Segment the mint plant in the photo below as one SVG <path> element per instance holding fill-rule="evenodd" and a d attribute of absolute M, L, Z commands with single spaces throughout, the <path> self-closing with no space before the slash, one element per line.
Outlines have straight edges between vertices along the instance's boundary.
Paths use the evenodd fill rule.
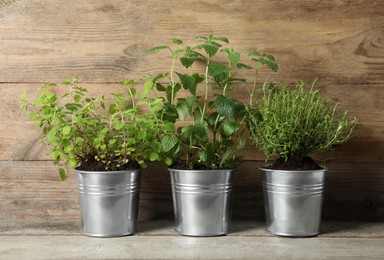
<path fill-rule="evenodd" d="M 349 120 L 347 111 L 338 111 L 337 106 L 331 99 L 327 100 L 323 97 L 319 90 L 314 87 L 308 88 L 306 82 L 300 81 L 295 86 L 291 87 L 286 84 L 274 85 L 270 83 L 265 83 L 262 89 L 262 94 L 261 98 L 257 100 L 249 111 L 249 117 L 247 121 L 247 125 L 252 142 L 264 152 L 268 159 L 273 156 L 278 158 L 270 168 L 278 169 L 297 170 L 314 169 L 321 168 L 307 155 L 312 152 L 326 150 L 334 148 L 337 145 L 345 142 L 352 137 L 353 131 L 357 124 L 357 120 L 354 118 Z"/>
<path fill-rule="evenodd" d="M 26 111 L 30 111 L 29 118 L 35 121 L 42 132 L 42 140 L 49 147 L 49 151 L 54 163 L 60 165 L 59 172 L 61 180 L 65 180 L 68 174 L 68 166 L 76 167 L 81 170 L 100 171 L 111 171 L 146 167 L 146 160 L 167 160 L 162 153 L 161 137 L 167 127 L 167 122 L 159 121 L 157 115 L 162 109 L 162 98 L 151 98 L 147 95 L 152 87 L 152 81 L 146 81 L 143 85 L 142 92 L 137 94 L 133 85 L 137 83 L 133 80 L 124 80 L 119 83 L 126 88 L 124 93 L 112 93 L 107 103 L 105 96 L 89 97 L 86 89 L 78 85 L 78 79 L 75 77 L 70 80 L 64 81 L 59 85 L 52 83 L 45 83 L 38 89 L 40 93 L 39 97 L 31 102 L 26 100 L 25 93 L 21 98 L 20 105 Z M 66 93 L 62 95 L 55 94 L 60 91 Z"/>
<path fill-rule="evenodd" d="M 236 77 L 239 70 L 253 68 L 241 62 L 240 53 L 234 50 L 229 44 L 229 40 L 225 37 L 216 37 L 212 35 L 196 37 L 201 43 L 191 46 L 185 45 L 181 39 L 173 39 L 173 45 L 160 45 L 147 50 L 146 53 L 162 50 L 169 50 L 172 60 L 169 71 L 154 76 L 152 80 L 155 92 L 163 93 L 164 104 L 159 115 L 159 120 L 175 124 L 174 129 L 162 137 L 162 150 L 167 155 L 167 164 L 174 168 L 191 169 L 219 169 L 235 167 L 239 159 L 235 153 L 244 147 L 245 139 L 243 135 L 246 107 L 242 101 L 235 98 L 229 94 L 238 86 L 244 86 L 245 79 Z M 258 58 L 256 53 L 249 53 Z M 268 60 L 263 57 L 261 62 Z M 176 70 L 181 65 L 182 69 Z M 174 158 L 170 162 L 168 158 Z"/>

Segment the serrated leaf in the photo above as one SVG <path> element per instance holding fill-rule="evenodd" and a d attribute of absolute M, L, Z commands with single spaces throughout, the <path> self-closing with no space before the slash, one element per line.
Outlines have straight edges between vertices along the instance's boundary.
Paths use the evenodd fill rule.
<path fill-rule="evenodd" d="M 213 57 L 216 54 L 220 47 L 220 45 L 216 43 L 204 43 L 206 44 L 202 44 L 201 46 L 206 52 L 209 56 L 209 57 Z"/>
<path fill-rule="evenodd" d="M 186 56 L 180 58 L 180 60 L 181 64 L 186 68 L 188 68 L 193 65 L 194 62 L 196 61 L 197 57 L 184 57 Z"/>
<path fill-rule="evenodd" d="M 163 49 L 169 49 L 169 46 L 163 45 L 159 45 L 161 46 L 156 46 L 148 49 L 144 51 L 145 54 L 150 53 Z"/>
<path fill-rule="evenodd" d="M 220 129 L 220 134 L 223 138 L 227 138 L 234 134 L 239 128 L 239 124 L 233 121 L 227 120 L 223 122 Z"/>
<path fill-rule="evenodd" d="M 240 58 L 240 53 L 238 52 L 232 52 L 230 53 L 229 53 L 227 57 L 228 57 L 228 58 L 233 64 L 237 64 L 239 62 Z"/>
<path fill-rule="evenodd" d="M 214 78 L 216 82 L 220 82 L 224 81 L 227 77 L 230 70 L 230 68 L 225 65 L 218 62 L 213 62 L 209 64 L 208 69 L 208 74 Z"/>
<path fill-rule="evenodd" d="M 176 104 L 176 109 L 178 113 L 180 120 L 184 121 L 188 114 L 189 110 L 187 105 L 185 101 L 179 99 L 177 105 Z"/>
<path fill-rule="evenodd" d="M 231 115 L 235 101 L 232 97 L 224 96 L 220 94 L 218 95 L 216 95 L 215 100 L 216 109 L 217 111 L 220 115 L 229 116 Z"/>
<path fill-rule="evenodd" d="M 184 74 L 178 73 L 176 72 L 181 82 L 184 89 L 189 90 L 190 90 L 191 94 L 192 92 L 196 92 L 195 83 L 195 81 L 193 77 L 188 75 L 189 74 Z"/>
<path fill-rule="evenodd" d="M 178 141 L 177 137 L 173 136 L 169 136 L 167 135 L 163 137 L 161 142 L 162 144 L 162 148 L 164 152 L 167 152 L 174 148 L 178 143 Z"/>

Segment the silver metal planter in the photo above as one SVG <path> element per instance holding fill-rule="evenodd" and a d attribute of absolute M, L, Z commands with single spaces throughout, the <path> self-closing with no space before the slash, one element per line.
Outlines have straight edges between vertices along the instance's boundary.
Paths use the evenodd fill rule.
<path fill-rule="evenodd" d="M 234 170 L 183 170 L 169 169 L 171 175 L 173 199 L 176 227 L 176 231 L 183 235 L 194 236 L 217 236 L 226 234 L 229 232 L 232 210 L 232 191 Z"/>
<path fill-rule="evenodd" d="M 267 230 L 274 234 L 284 236 L 301 237 L 314 236 L 319 234 L 321 218 L 321 213 L 325 178 L 326 168 L 320 170 L 306 171 L 293 171 L 275 170 L 260 168 L 262 181 L 265 207 Z"/>
<path fill-rule="evenodd" d="M 76 170 L 78 178 L 79 201 L 81 214 L 82 231 L 85 235 L 99 237 L 111 237 L 129 235 L 134 233 L 136 229 L 140 188 L 141 170 L 116 171 L 104 172 L 96 172 Z"/>

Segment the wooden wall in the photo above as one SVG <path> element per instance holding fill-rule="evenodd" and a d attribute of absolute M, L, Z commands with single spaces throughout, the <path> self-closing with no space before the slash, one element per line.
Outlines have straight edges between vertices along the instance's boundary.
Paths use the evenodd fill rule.
<path fill-rule="evenodd" d="M 165 43 L 174 37 L 190 40 L 195 36 L 212 33 L 218 36 L 227 36 L 235 48 L 244 51 L 248 49 L 263 49 L 275 55 L 281 70 L 277 74 L 265 73 L 265 77 L 280 81 L 294 82 L 299 79 L 311 80 L 318 78 L 318 85 L 325 94 L 339 99 L 361 123 L 356 137 L 348 143 L 331 152 L 315 155 L 316 159 L 324 162 L 329 167 L 323 218 L 337 220 L 361 220 L 384 221 L 384 2 L 380 0 L 331 0 L 327 1 L 307 0 L 191 0 L 106 0 L 102 1 L 86 0 L 0 0 L 0 223 L 29 222 L 79 221 L 75 173 L 66 182 L 62 184 L 43 147 L 39 142 L 39 132 L 18 108 L 19 95 L 23 92 L 32 95 L 41 82 L 52 81 L 58 82 L 72 74 L 77 74 L 92 92 L 116 90 L 116 82 L 124 78 L 163 70 L 170 62 L 156 55 L 150 56 L 143 54 L 143 50 L 154 45 Z M 246 161 L 240 166 L 236 179 L 237 185 L 234 204 L 234 219 L 262 220 L 264 215 L 261 188 L 257 167 L 263 160 L 263 156 L 248 144 L 243 154 Z M 169 178 L 166 168 L 160 164 L 154 164 L 153 168 L 146 171 L 143 178 L 140 208 L 140 219 L 173 218 Z"/>

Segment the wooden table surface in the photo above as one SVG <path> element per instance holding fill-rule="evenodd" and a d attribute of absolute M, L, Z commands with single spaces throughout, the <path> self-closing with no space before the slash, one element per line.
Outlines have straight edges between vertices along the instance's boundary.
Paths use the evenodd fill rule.
<path fill-rule="evenodd" d="M 322 227 L 322 234 L 316 237 L 308 238 L 287 238 L 274 236 L 267 232 L 263 222 L 243 221 L 237 221 L 232 224 L 232 231 L 227 236 L 213 237 L 192 237 L 182 236 L 174 231 L 174 222 L 167 220 L 147 221 L 138 223 L 138 231 L 135 235 L 116 238 L 93 238 L 82 235 L 79 223 L 75 222 L 27 223 L 0 223 L 0 259 L 384 259 L 384 223 L 364 222 L 323 222 Z"/>

